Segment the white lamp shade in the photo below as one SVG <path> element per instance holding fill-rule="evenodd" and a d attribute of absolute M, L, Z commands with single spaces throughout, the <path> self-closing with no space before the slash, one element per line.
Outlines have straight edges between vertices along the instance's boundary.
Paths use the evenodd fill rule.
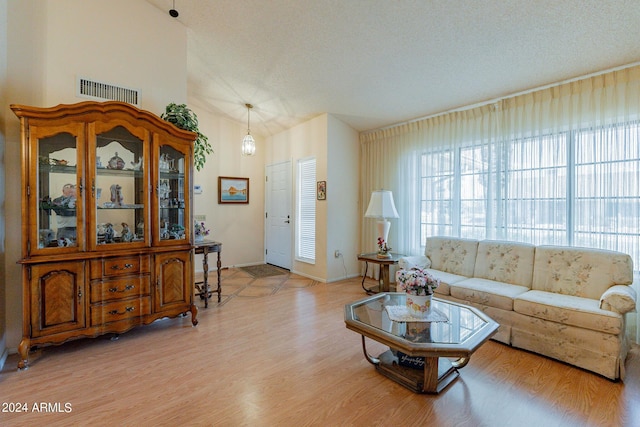
<path fill-rule="evenodd" d="M 393 196 L 391 190 L 376 190 L 372 192 L 370 201 L 364 217 L 371 218 L 376 218 L 380 219 L 387 218 L 398 218 L 399 216 L 395 206 Z"/>
<path fill-rule="evenodd" d="M 242 142 L 242 154 L 246 156 L 250 156 L 254 155 L 256 150 L 255 141 L 253 137 L 249 134 L 247 134 L 244 138 Z"/>

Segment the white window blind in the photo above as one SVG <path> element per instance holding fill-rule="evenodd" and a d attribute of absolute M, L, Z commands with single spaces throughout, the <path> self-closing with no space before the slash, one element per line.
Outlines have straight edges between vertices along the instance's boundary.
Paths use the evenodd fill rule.
<path fill-rule="evenodd" d="M 315 263 L 315 224 L 316 208 L 315 204 L 316 200 L 316 158 L 306 158 L 298 160 L 297 187 L 296 255 L 297 259 L 304 262 Z"/>
<path fill-rule="evenodd" d="M 640 208 L 640 126 L 637 121 L 514 140 L 501 143 L 502 150 L 494 150 L 491 157 L 484 154 L 487 144 L 448 150 L 426 152 L 421 155 L 421 242 L 431 235 L 449 235 L 479 239 L 496 238 L 540 244 L 571 245 L 607 249 L 631 254 L 637 267 L 640 257 L 638 215 Z M 488 172 L 492 163 L 503 165 L 494 169 L 493 178 Z"/>

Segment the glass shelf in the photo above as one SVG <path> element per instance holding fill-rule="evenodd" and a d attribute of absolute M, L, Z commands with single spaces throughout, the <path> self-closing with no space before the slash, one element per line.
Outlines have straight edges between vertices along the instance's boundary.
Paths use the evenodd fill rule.
<path fill-rule="evenodd" d="M 141 204 L 133 204 L 135 205 L 130 205 L 112 206 L 114 207 L 106 206 L 97 206 L 97 209 L 111 210 L 124 209 L 143 209 L 145 205 Z"/>
<path fill-rule="evenodd" d="M 115 176 L 126 177 L 143 178 L 143 170 L 123 169 L 96 168 L 96 174 L 99 176 Z"/>
<path fill-rule="evenodd" d="M 76 166 L 59 165 L 55 165 L 39 164 L 39 173 L 42 174 L 59 173 L 72 174 L 76 174 Z"/>

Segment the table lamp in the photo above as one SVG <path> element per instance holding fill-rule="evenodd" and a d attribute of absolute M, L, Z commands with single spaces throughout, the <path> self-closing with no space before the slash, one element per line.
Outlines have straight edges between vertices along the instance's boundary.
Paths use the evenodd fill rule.
<path fill-rule="evenodd" d="M 364 217 L 378 219 L 377 223 L 378 237 L 384 240 L 385 244 L 387 242 L 390 225 L 390 221 L 386 218 L 398 218 L 399 216 L 394 203 L 392 192 L 389 190 L 376 190 L 372 192 L 370 201 Z"/>

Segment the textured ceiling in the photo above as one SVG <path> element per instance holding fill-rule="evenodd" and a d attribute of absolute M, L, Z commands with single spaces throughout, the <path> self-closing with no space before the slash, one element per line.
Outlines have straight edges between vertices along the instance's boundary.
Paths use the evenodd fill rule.
<path fill-rule="evenodd" d="M 188 28 L 188 87 L 189 103 L 246 124 L 246 103 L 252 103 L 251 126 L 253 134 L 272 135 L 322 113 L 331 113 L 360 132 L 492 99 L 571 78 L 640 61 L 640 0 L 281 0 L 146 0 L 165 12 L 167 20 L 177 19 Z M 174 2 L 180 17 L 172 18 L 168 13 Z"/>

